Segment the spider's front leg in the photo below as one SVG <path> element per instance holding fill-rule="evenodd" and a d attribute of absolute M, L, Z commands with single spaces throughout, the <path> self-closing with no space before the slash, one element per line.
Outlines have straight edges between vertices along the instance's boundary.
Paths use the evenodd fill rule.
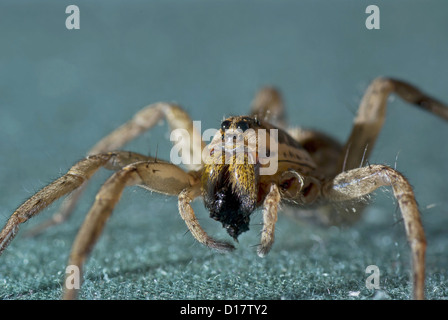
<path fill-rule="evenodd" d="M 391 186 L 395 197 L 398 202 L 404 222 L 408 241 L 410 245 L 412 253 L 413 271 L 413 295 L 414 299 L 424 299 L 425 265 L 425 260 L 426 240 L 417 204 L 412 187 L 403 175 L 397 171 L 387 166 L 381 165 L 371 165 L 366 167 L 355 169 L 341 173 L 323 186 L 322 193 L 325 198 L 332 202 L 345 201 L 359 198 L 370 193 L 383 186 Z"/>
<path fill-rule="evenodd" d="M 87 155 L 94 155 L 120 149 L 127 143 L 152 128 L 163 119 L 166 119 L 171 129 L 183 129 L 187 131 L 191 139 L 190 144 L 190 153 L 197 149 L 201 149 L 205 146 L 200 134 L 194 126 L 192 121 L 188 114 L 179 106 L 173 103 L 159 102 L 147 106 L 135 114 L 133 118 L 103 138 L 98 142 L 88 151 Z M 85 183 L 79 187 L 71 194 L 70 198 L 66 198 L 57 212 L 48 220 L 29 231 L 26 235 L 33 236 L 39 234 L 47 228 L 54 225 L 59 224 L 67 220 L 88 183 Z M 197 170 L 201 166 L 197 164 L 186 165 L 191 170 Z"/>
<path fill-rule="evenodd" d="M 100 154 L 90 156 L 80 161 L 70 168 L 70 170 L 64 175 L 39 191 L 19 207 L 12 215 L 0 233 L 0 256 L 17 233 L 20 225 L 36 215 L 55 201 L 80 187 L 84 183 L 92 177 L 92 176 L 99 168 L 104 167 L 112 170 L 116 170 L 136 161 L 149 160 L 153 160 L 153 158 L 130 152 L 112 152 L 108 153 Z"/>
<path fill-rule="evenodd" d="M 276 224 L 278 216 L 278 209 L 281 199 L 281 195 L 278 187 L 276 184 L 272 184 L 270 190 L 265 199 L 263 205 L 263 228 L 261 232 L 261 241 L 258 247 L 257 252 L 260 257 L 264 257 L 270 250 L 274 241 L 275 224 Z"/>
<path fill-rule="evenodd" d="M 87 258 L 98 239 L 102 231 L 116 204 L 119 200 L 123 191 L 126 186 L 138 185 L 153 191 L 168 195 L 173 195 L 178 196 L 180 214 L 192 234 L 200 243 L 220 251 L 231 251 L 234 247 L 230 244 L 220 242 L 208 236 L 198 223 L 190 203 L 195 198 L 200 195 L 200 181 L 195 174 L 188 174 L 178 167 L 170 163 L 148 162 L 140 162 L 128 166 L 117 172 L 108 179 L 101 188 L 96 196 L 95 201 L 79 231 L 73 245 L 68 264 L 77 266 L 80 272 L 80 277 L 82 277 L 82 268 Z M 66 287 L 64 291 L 64 299 L 75 299 L 79 289 Z"/>
<path fill-rule="evenodd" d="M 197 219 L 191 206 L 191 202 L 197 197 L 201 195 L 201 191 L 200 184 L 198 183 L 193 186 L 189 188 L 184 189 L 178 196 L 178 204 L 179 212 L 182 218 L 186 224 L 189 230 L 196 240 L 202 244 L 219 252 L 227 252 L 233 250 L 234 246 L 226 242 L 217 241 L 209 236 L 202 228 L 199 223 Z"/>

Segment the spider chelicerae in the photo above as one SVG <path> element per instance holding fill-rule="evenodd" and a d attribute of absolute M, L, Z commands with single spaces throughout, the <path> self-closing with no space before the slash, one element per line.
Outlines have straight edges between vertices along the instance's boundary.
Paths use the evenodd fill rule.
<path fill-rule="evenodd" d="M 344 145 L 322 132 L 287 126 L 282 99 L 278 91 L 270 86 L 262 89 L 257 93 L 248 116 L 233 116 L 222 121 L 220 129 L 216 131 L 210 144 L 206 145 L 187 113 L 177 104 L 161 102 L 146 106 L 129 121 L 102 139 L 88 152 L 88 156 L 71 167 L 67 173 L 42 189 L 21 205 L 8 220 L 0 235 L 0 255 L 18 232 L 20 225 L 37 214 L 56 200 L 70 193 L 71 197 L 64 200 L 61 208 L 52 218 L 33 230 L 34 235 L 48 227 L 66 220 L 90 179 L 98 169 L 104 168 L 116 171 L 102 186 L 76 237 L 67 265 L 77 267 L 82 276 L 82 268 L 126 186 L 136 185 L 157 192 L 177 197 L 179 213 L 193 236 L 200 244 L 224 252 L 235 249 L 231 243 L 217 240 L 207 234 L 200 225 L 191 206 L 192 200 L 202 197 L 211 217 L 221 223 L 231 237 L 236 240 L 240 234 L 248 230 L 251 213 L 258 209 L 262 209 L 263 223 L 260 243 L 257 250 L 259 256 L 267 255 L 273 244 L 279 205 L 292 206 L 296 212 L 306 212 L 322 223 L 330 225 L 355 222 L 361 214 L 341 214 L 333 208 L 336 202 L 339 208 L 344 205 L 359 212 L 366 206 L 366 201 L 357 201 L 381 187 L 391 187 L 400 209 L 411 250 L 413 269 L 413 299 L 424 299 L 426 239 L 413 189 L 405 177 L 395 169 L 381 164 L 365 164 L 384 122 L 388 96 L 393 93 L 405 100 L 448 121 L 448 107 L 406 82 L 389 78 L 377 78 L 369 86 L 360 104 L 350 136 Z M 133 152 L 119 150 L 123 145 L 152 127 L 162 119 L 166 119 L 172 131 L 180 131 L 186 138 L 180 140 L 181 158 L 190 160 L 200 154 L 198 161 L 184 161 L 187 171 L 170 162 Z M 79 289 L 65 286 L 63 298 L 75 299 Z"/>

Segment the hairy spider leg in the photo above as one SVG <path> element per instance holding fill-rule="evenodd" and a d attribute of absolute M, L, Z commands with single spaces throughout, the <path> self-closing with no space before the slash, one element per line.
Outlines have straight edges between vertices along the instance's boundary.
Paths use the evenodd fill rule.
<path fill-rule="evenodd" d="M 186 129 L 191 138 L 190 145 L 190 151 L 191 157 L 194 150 L 205 147 L 204 142 L 200 139 L 201 135 L 194 126 L 190 117 L 179 105 L 165 102 L 158 102 L 145 107 L 135 114 L 133 118 L 103 138 L 88 151 L 88 155 L 93 155 L 118 150 L 127 143 L 149 130 L 162 120 L 166 119 L 171 130 L 178 129 Z M 35 236 L 41 233 L 49 227 L 62 223 L 69 218 L 88 183 L 85 183 L 79 187 L 67 198 L 63 201 L 60 207 L 52 217 L 27 232 L 27 236 Z M 195 170 L 200 169 L 201 165 L 187 163 L 186 167 L 191 170 Z"/>
<path fill-rule="evenodd" d="M 191 207 L 190 203 L 198 194 L 197 190 L 201 180 L 191 174 L 187 173 L 175 165 L 169 163 L 147 162 L 140 162 L 127 166 L 113 174 L 103 185 L 96 196 L 95 201 L 87 215 L 77 235 L 72 248 L 68 264 L 70 266 L 74 265 L 78 267 L 81 279 L 82 277 L 82 269 L 85 262 L 102 232 L 108 219 L 119 200 L 125 187 L 130 186 L 137 185 L 159 193 L 178 196 L 179 208 L 181 216 L 192 234 L 199 242 L 212 248 L 222 251 L 231 251 L 234 247 L 227 243 L 218 241 L 210 237 L 206 233 L 200 226 Z M 79 289 L 65 287 L 63 299 L 76 299 Z"/>
<path fill-rule="evenodd" d="M 67 173 L 50 184 L 43 188 L 31 197 L 19 207 L 15 211 L 9 219 L 0 234 L 0 255 L 5 249 L 18 232 L 19 226 L 31 218 L 35 216 L 55 201 L 82 186 L 86 181 L 90 179 L 99 168 L 104 167 L 108 169 L 116 170 L 136 161 L 153 161 L 154 158 L 131 152 L 112 152 L 89 156 L 81 160 L 71 167 Z"/>

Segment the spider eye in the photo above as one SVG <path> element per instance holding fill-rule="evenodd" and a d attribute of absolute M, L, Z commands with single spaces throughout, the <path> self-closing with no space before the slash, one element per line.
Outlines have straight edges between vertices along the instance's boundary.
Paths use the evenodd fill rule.
<path fill-rule="evenodd" d="M 246 121 L 239 121 L 236 126 L 237 128 L 238 129 L 239 129 L 244 132 L 250 127 L 248 122 Z"/>
<path fill-rule="evenodd" d="M 221 129 L 224 131 L 226 130 L 230 127 L 231 121 L 227 120 L 224 120 L 221 125 Z"/>

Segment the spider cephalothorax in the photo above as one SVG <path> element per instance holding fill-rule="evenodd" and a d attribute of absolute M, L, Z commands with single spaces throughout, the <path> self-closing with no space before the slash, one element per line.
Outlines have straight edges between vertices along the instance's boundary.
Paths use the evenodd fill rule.
<path fill-rule="evenodd" d="M 37 228 L 38 232 L 67 218 L 90 178 L 101 167 L 116 171 L 102 186 L 75 240 L 68 264 L 77 267 L 82 272 L 82 268 L 126 186 L 140 186 L 156 192 L 177 197 L 179 213 L 194 238 L 201 244 L 222 252 L 234 250 L 233 244 L 214 239 L 202 229 L 191 205 L 194 198 L 203 197 L 205 205 L 213 219 L 220 221 L 231 237 L 236 240 L 241 233 L 249 229 L 250 215 L 258 208 L 262 209 L 263 226 L 257 251 L 260 256 L 267 255 L 274 241 L 275 225 L 281 204 L 292 205 L 296 216 L 308 209 L 307 214 L 327 224 L 356 220 L 366 203 L 356 203 L 357 215 L 339 215 L 332 204 L 353 209 L 354 200 L 361 199 L 381 187 L 391 187 L 400 208 L 412 253 L 413 269 L 413 298 L 424 299 L 426 239 L 412 187 L 403 175 L 391 167 L 371 164 L 364 166 L 384 122 L 387 98 L 391 92 L 405 100 L 448 120 L 448 107 L 409 84 L 395 79 L 378 78 L 369 87 L 362 101 L 350 136 L 345 144 L 341 145 L 329 136 L 318 131 L 287 127 L 280 95 L 274 88 L 265 88 L 256 95 L 249 116 L 230 117 L 224 121 L 207 147 L 187 113 L 179 106 L 169 103 L 158 103 L 148 106 L 135 115 L 133 119 L 104 138 L 90 150 L 89 156 L 78 162 L 64 175 L 39 191 L 19 207 L 11 216 L 0 234 L 0 255 L 17 233 L 20 225 L 62 196 L 72 193 L 54 219 Z M 182 159 L 200 159 L 199 163 L 195 161 L 184 163 L 187 171 L 169 162 L 133 152 L 116 151 L 126 143 L 152 127 L 164 117 L 174 131 L 178 129 L 188 137 L 182 141 Z M 64 290 L 64 299 L 75 298 L 79 288 L 66 286 Z"/>
<path fill-rule="evenodd" d="M 258 142 L 256 134 L 261 125 L 256 119 L 248 117 L 232 117 L 223 121 L 219 130 L 209 146 L 210 154 L 205 161 L 202 177 L 202 191 L 206 208 L 210 211 L 210 217 L 220 222 L 230 235 L 236 240 L 241 233 L 249 230 L 250 216 L 259 204 L 258 185 L 260 170 L 260 164 L 258 160 L 257 151 Z"/>

